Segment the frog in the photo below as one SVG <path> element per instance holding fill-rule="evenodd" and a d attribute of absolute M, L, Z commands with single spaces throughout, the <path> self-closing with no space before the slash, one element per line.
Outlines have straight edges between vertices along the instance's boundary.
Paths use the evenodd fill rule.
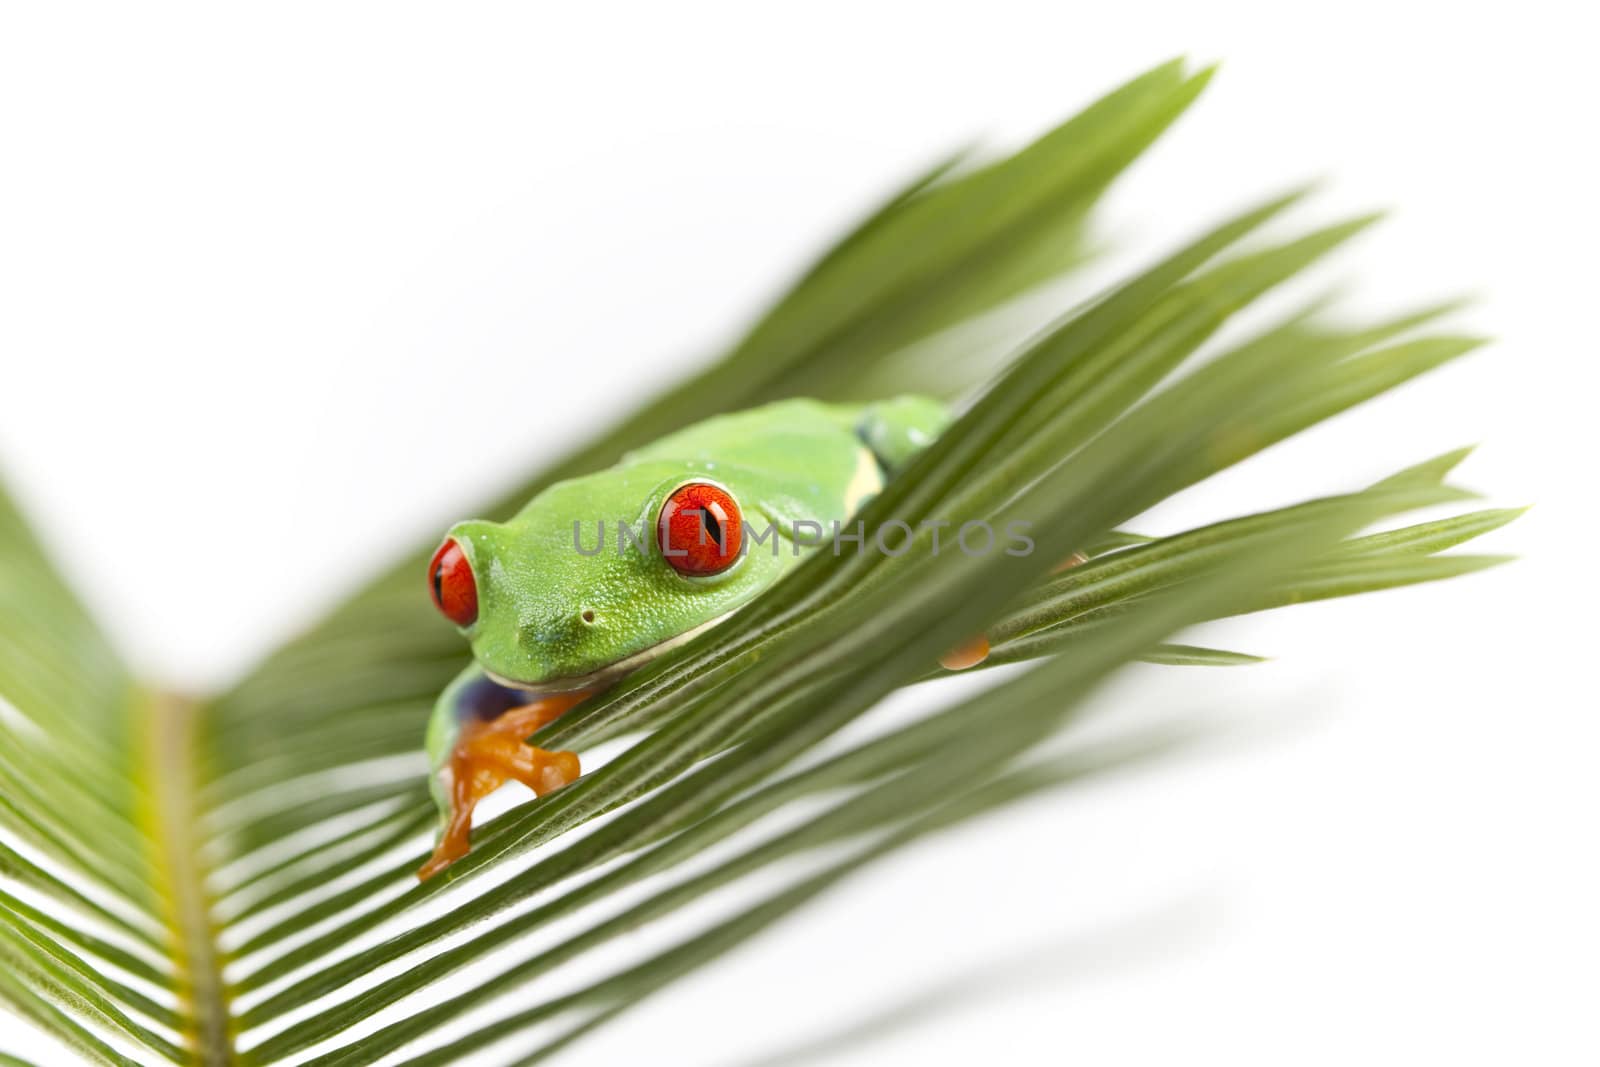
<path fill-rule="evenodd" d="M 440 819 L 435 849 L 417 875 L 426 882 L 469 853 L 473 812 L 482 800 L 512 780 L 542 796 L 576 781 L 583 769 L 576 752 L 546 750 L 528 742 L 534 733 L 657 658 L 723 622 L 760 596 L 810 553 L 848 542 L 850 520 L 951 423 L 950 407 L 926 395 L 905 395 L 858 405 L 795 397 L 708 418 L 625 454 L 610 468 L 549 484 L 506 521 L 471 520 L 452 525 L 428 564 L 427 581 L 432 604 L 467 640 L 473 659 L 437 698 L 425 733 L 429 789 Z M 954 650 L 952 668 L 980 661 L 984 647 Z"/>

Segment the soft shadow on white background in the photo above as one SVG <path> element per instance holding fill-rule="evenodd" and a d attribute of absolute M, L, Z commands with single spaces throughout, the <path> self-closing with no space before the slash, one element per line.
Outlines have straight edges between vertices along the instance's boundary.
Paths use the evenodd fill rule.
<path fill-rule="evenodd" d="M 1323 275 L 1350 284 L 1350 307 L 1381 312 L 1467 291 L 1484 297 L 1463 322 L 1500 338 L 1486 353 L 1260 458 L 1152 516 L 1155 531 L 1359 484 L 1450 447 L 1483 441 L 1460 475 L 1498 503 L 1539 505 L 1483 547 L 1525 554 L 1517 565 L 1450 584 L 1253 618 L 1213 629 L 1213 640 L 1274 657 L 1265 667 L 1210 673 L 1141 669 L 1120 680 L 1104 702 L 1225 708 L 1312 718 L 1267 746 L 1161 767 L 1030 807 L 912 851 L 576 1049 L 562 1062 L 685 1065 L 759 1060 L 1035 946 L 1069 945 L 1199 891 L 1227 920 L 1136 961 L 946 1013 L 824 1062 L 1268 1062 L 1592 1062 L 1597 925 L 1592 610 L 1595 187 L 1586 38 L 1556 4 L 1519 4 L 1515 19 L 1434 5 L 1131 4 L 1075 10 L 1063 5 L 680 7 L 543 15 L 525 6 L 57 4 L 9 7 L 0 20 L 1 470 L 84 595 L 137 663 L 186 687 L 220 685 L 392 557 L 715 350 L 812 251 L 906 174 L 974 137 L 1015 144 L 1142 68 L 1178 52 L 1226 62 L 1213 89 L 1111 196 L 1102 229 L 1121 265 L 1168 246 L 1232 207 L 1313 176 L 1329 179 L 1307 218 L 1394 205 L 1397 217 Z"/>

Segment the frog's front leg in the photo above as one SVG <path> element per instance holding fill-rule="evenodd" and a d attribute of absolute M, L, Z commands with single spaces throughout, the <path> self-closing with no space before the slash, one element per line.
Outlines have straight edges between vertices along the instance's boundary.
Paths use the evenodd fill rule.
<path fill-rule="evenodd" d="M 427 750 L 430 762 L 430 790 L 444 823 L 433 856 L 417 871 L 419 879 L 426 880 L 469 852 L 472 814 L 478 803 L 509 780 L 517 780 L 540 795 L 572 782 L 582 773 L 577 755 L 566 751 L 552 752 L 526 744 L 526 738 L 592 694 L 592 689 L 538 696 L 494 682 L 475 664 L 468 667 L 445 690 L 436 703 L 427 734 Z"/>

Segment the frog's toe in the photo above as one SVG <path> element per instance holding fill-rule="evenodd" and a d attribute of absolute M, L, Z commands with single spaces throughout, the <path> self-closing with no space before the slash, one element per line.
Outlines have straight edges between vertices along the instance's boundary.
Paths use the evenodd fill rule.
<path fill-rule="evenodd" d="M 577 755 L 570 751 L 551 751 L 518 742 L 514 748 L 504 749 L 496 753 L 498 764 L 505 775 L 518 781 L 540 796 L 562 787 L 577 779 L 581 773 L 581 766 Z"/>
<path fill-rule="evenodd" d="M 561 751 L 551 752 L 534 749 L 544 757 L 540 764 L 534 781 L 524 781 L 539 796 L 569 784 L 581 775 L 581 767 L 579 759 L 576 754 L 570 751 Z"/>
<path fill-rule="evenodd" d="M 1072 568 L 1088 562 L 1089 558 L 1086 554 L 1080 551 L 1075 551 L 1068 557 L 1053 567 L 1050 573 L 1054 575 L 1060 574 Z"/>
<path fill-rule="evenodd" d="M 955 671 L 967 669 L 981 664 L 987 659 L 990 652 L 990 643 L 985 635 L 980 634 L 941 655 L 939 662 L 946 670 Z"/>
<path fill-rule="evenodd" d="M 418 879 L 424 882 L 470 852 L 470 836 L 472 816 L 478 801 L 486 794 L 481 787 L 483 783 L 456 778 L 446 786 L 450 800 L 440 802 L 443 824 L 434 852 L 417 872 Z"/>
<path fill-rule="evenodd" d="M 425 881 L 442 871 L 469 852 L 470 844 L 465 837 L 447 835 L 442 838 L 429 858 L 417 872 L 418 880 Z"/>

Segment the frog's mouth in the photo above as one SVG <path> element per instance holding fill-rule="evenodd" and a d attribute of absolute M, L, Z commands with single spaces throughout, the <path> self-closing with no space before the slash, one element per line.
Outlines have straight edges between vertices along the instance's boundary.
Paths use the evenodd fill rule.
<path fill-rule="evenodd" d="M 538 694 L 561 693 L 577 690 L 606 688 L 644 666 L 655 658 L 683 644 L 725 620 L 735 612 L 730 611 L 672 637 L 587 673 L 526 680 L 516 679 L 485 669 L 485 674 L 496 683 L 506 687 Z"/>

